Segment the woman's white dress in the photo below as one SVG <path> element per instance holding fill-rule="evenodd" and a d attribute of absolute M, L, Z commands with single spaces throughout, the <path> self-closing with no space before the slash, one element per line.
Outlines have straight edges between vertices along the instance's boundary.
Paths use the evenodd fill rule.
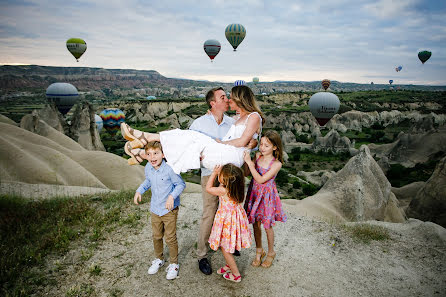
<path fill-rule="evenodd" d="M 205 167 L 212 170 L 217 165 L 222 165 L 231 163 L 239 167 L 243 166 L 243 154 L 246 149 L 245 147 L 237 147 L 230 145 L 219 143 L 210 137 L 194 130 L 187 130 L 176 129 L 160 132 L 160 140 L 167 163 L 173 169 L 175 173 L 185 172 L 191 169 L 199 169 L 201 164 Z M 237 125 L 233 124 L 222 140 L 225 141 L 240 138 L 245 130 L 248 119 L 250 115 L 255 114 L 259 116 L 257 112 L 250 113 L 245 122 Z M 200 165 L 200 155 L 203 155 L 203 159 Z M 252 138 L 258 138 L 257 132 Z"/>

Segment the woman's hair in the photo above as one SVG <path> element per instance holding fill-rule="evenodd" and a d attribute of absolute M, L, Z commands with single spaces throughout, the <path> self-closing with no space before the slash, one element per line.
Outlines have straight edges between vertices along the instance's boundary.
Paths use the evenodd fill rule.
<path fill-rule="evenodd" d="M 231 97 L 230 99 L 234 101 L 238 107 L 239 107 L 243 109 L 248 112 L 258 112 L 262 119 L 262 126 L 265 122 L 265 118 L 258 105 L 254 94 L 250 88 L 246 86 L 242 85 L 243 86 L 234 86 L 231 91 Z"/>
<path fill-rule="evenodd" d="M 222 167 L 219 176 L 221 182 L 223 186 L 227 189 L 229 198 L 234 201 L 238 203 L 242 203 L 244 199 L 244 185 L 245 187 L 244 178 L 244 174 L 240 168 L 232 164 L 227 164 Z"/>
<path fill-rule="evenodd" d="M 265 132 L 264 132 L 262 136 L 262 137 L 266 137 L 271 143 L 271 144 L 277 148 L 277 149 L 273 151 L 273 156 L 282 163 L 283 163 L 283 147 L 280 135 L 279 134 L 279 133 L 274 130 L 269 130 Z"/>
<path fill-rule="evenodd" d="M 211 108 L 211 101 L 215 101 L 215 94 L 214 94 L 217 90 L 221 90 L 223 91 L 225 90 L 221 87 L 217 87 L 208 91 L 206 95 L 206 102 L 209 108 Z"/>

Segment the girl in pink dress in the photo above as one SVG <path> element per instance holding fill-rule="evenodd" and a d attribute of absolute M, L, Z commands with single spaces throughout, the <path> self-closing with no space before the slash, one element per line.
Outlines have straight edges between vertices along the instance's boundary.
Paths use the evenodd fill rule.
<path fill-rule="evenodd" d="M 244 178 L 243 171 L 238 167 L 232 164 L 227 164 L 223 166 L 216 165 L 206 185 L 206 191 L 212 195 L 219 196 L 219 207 L 215 215 L 214 221 L 209 239 L 210 248 L 216 250 L 220 247 L 226 262 L 226 265 L 218 269 L 217 273 L 222 275 L 225 279 L 236 282 L 241 282 L 241 276 L 233 256 L 235 249 L 248 248 L 251 246 L 251 233 L 248 226 L 249 225 L 246 213 L 242 205 L 244 197 Z M 214 181 L 218 175 L 219 186 L 214 186 Z"/>
<path fill-rule="evenodd" d="M 274 179 L 282 166 L 283 160 L 283 150 L 280 136 L 276 131 L 268 130 L 261 138 L 259 150 L 255 157 L 255 164 L 251 159 L 249 152 L 245 153 L 244 159 L 249 168 L 249 170 L 253 177 L 249 186 L 245 203 L 245 207 L 249 221 L 253 226 L 256 245 L 256 256 L 251 265 L 256 267 L 260 266 L 267 268 L 271 266 L 276 254 L 274 250 L 274 234 L 273 227 L 276 221 L 286 222 L 287 218 L 283 212 L 281 203 L 277 188 Z M 267 236 L 268 246 L 268 253 L 266 254 L 262 246 L 262 238 L 261 224 L 263 224 Z M 262 259 L 267 256 L 263 264 Z"/>

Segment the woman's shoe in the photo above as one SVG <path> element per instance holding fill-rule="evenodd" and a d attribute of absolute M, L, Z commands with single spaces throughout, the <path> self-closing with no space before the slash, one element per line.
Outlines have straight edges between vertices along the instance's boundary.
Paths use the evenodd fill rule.
<path fill-rule="evenodd" d="M 122 124 L 121 122 L 121 133 L 124 138 L 129 141 L 130 141 L 130 147 L 133 149 L 139 148 L 143 148 L 148 142 L 144 135 L 144 132 L 131 128 L 130 126 L 123 122 Z"/>
<path fill-rule="evenodd" d="M 262 261 L 262 260 L 266 255 L 265 250 L 264 252 L 263 248 L 261 252 L 258 252 L 256 249 L 256 258 L 252 261 L 251 265 L 255 267 L 259 267 Z M 260 260 L 257 260 L 257 256 L 260 255 Z"/>
<path fill-rule="evenodd" d="M 127 155 L 130 156 L 130 159 L 128 159 L 128 164 L 131 165 L 136 165 L 140 164 L 143 160 L 139 153 L 141 151 L 140 149 L 138 153 L 134 153 L 133 154 L 132 149 L 130 146 L 130 142 L 126 142 L 124 146 L 124 150 Z"/>
<path fill-rule="evenodd" d="M 217 270 L 217 274 L 222 275 L 226 273 L 231 272 L 230 267 L 228 265 L 224 265 L 226 266 L 220 268 Z"/>
<path fill-rule="evenodd" d="M 238 282 L 237 283 L 241 281 L 241 275 L 237 276 L 235 276 L 232 272 L 228 272 L 228 273 L 223 274 L 223 277 L 227 280 L 234 282 Z"/>
<path fill-rule="evenodd" d="M 267 256 L 265 260 L 261 265 L 261 266 L 265 268 L 269 268 L 272 264 L 272 263 L 275 258 L 276 254 L 274 251 L 274 254 L 267 254 Z"/>

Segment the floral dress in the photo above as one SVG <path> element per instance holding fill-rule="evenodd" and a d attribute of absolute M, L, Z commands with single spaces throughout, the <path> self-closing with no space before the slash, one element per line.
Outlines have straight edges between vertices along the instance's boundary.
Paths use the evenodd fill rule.
<path fill-rule="evenodd" d="M 286 222 L 287 218 L 282 209 L 282 205 L 280 199 L 276 185 L 275 176 L 263 184 L 259 184 L 253 177 L 248 188 L 247 197 L 245 203 L 245 207 L 249 222 L 252 224 L 257 221 L 260 221 L 263 225 L 265 229 L 267 229 L 275 225 L 276 221 Z M 271 166 L 275 160 L 274 157 L 267 168 L 263 168 L 258 165 L 258 160 L 262 157 L 259 157 L 255 163 L 255 167 L 258 173 L 263 176 L 267 172 L 270 170 Z"/>
<path fill-rule="evenodd" d="M 210 249 L 216 250 L 220 247 L 229 253 L 233 253 L 235 249 L 240 250 L 243 248 L 249 248 L 251 245 L 251 232 L 248 226 L 249 225 L 246 213 L 242 205 L 241 204 L 229 199 L 230 198 L 226 195 L 219 198 L 219 207 L 216 213 L 209 240 Z"/>

